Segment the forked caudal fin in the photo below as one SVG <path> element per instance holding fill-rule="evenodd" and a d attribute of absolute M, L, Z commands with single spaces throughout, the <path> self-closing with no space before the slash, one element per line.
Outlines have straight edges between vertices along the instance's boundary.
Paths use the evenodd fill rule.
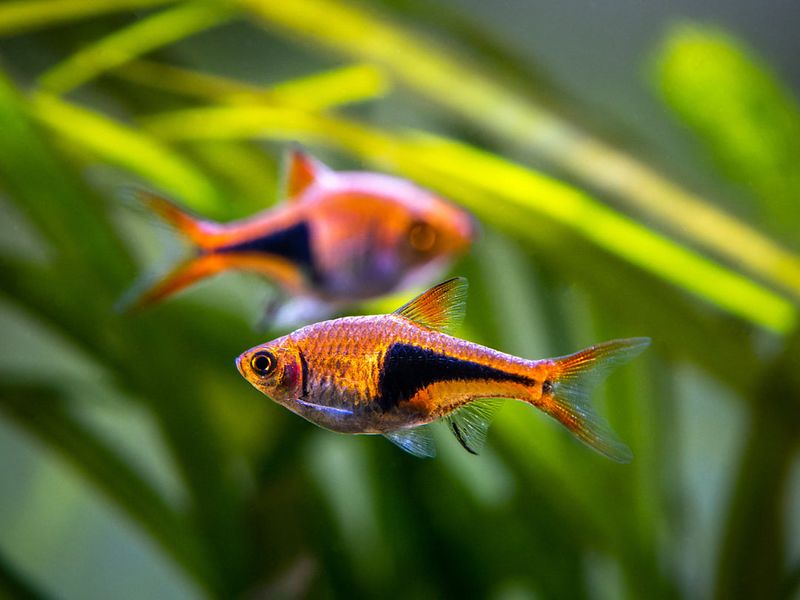
<path fill-rule="evenodd" d="M 120 297 L 115 306 L 116 310 L 123 312 L 134 312 L 152 305 L 186 288 L 196 282 L 221 272 L 229 266 L 226 257 L 216 254 L 204 254 L 181 262 L 165 275 L 147 275 L 142 277 L 125 293 Z"/>
<path fill-rule="evenodd" d="M 115 308 L 119 311 L 133 311 L 153 304 L 187 287 L 193 283 L 223 270 L 226 266 L 223 260 L 213 255 L 200 254 L 196 257 L 187 259 L 172 267 L 165 273 L 163 268 L 156 273 L 150 273 L 143 276 L 117 301 Z M 169 200 L 150 191 L 139 188 L 125 188 L 124 193 L 125 198 L 133 201 L 139 206 L 144 205 L 180 234 L 198 248 L 203 249 L 208 245 L 210 228 L 215 224 L 203 221 L 191 215 Z"/>
<path fill-rule="evenodd" d="M 592 390 L 604 379 L 613 368 L 628 361 L 642 352 L 650 343 L 650 339 L 643 337 L 615 340 L 599 344 L 570 355 L 554 359 L 553 380 L 544 382 L 541 408 L 564 425 L 579 439 L 593 449 L 617 462 L 626 463 L 632 460 L 632 452 L 616 435 L 602 417 L 594 411 L 590 402 Z"/>

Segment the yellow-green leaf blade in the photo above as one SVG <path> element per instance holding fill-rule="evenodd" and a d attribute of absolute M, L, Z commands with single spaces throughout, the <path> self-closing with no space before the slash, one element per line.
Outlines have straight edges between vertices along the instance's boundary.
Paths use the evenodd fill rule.
<path fill-rule="evenodd" d="M 102 115 L 66 102 L 53 96 L 38 94 L 32 98 L 32 109 L 36 118 L 62 136 L 109 163 L 120 166 L 147 179 L 190 203 L 194 209 L 211 211 L 219 207 L 217 194 L 213 183 L 187 160 L 160 142 L 133 129 Z"/>
<path fill-rule="evenodd" d="M 746 186 L 767 210 L 772 224 L 795 239 L 800 221 L 800 108 L 790 92 L 783 87 L 767 66 L 736 40 L 717 29 L 688 24 L 675 27 L 668 35 L 658 53 L 655 73 L 659 90 L 667 104 L 688 124 L 728 177 Z"/>
<path fill-rule="evenodd" d="M 390 82 L 384 71 L 373 65 L 364 63 L 349 65 L 297 78 L 267 87 L 263 87 L 225 77 L 203 73 L 176 66 L 144 60 L 137 60 L 123 66 L 115 72 L 120 77 L 157 89 L 219 103 L 252 105 L 262 103 L 294 106 L 310 110 L 322 110 L 336 106 L 370 100 L 383 96 L 389 91 Z"/>
<path fill-rule="evenodd" d="M 175 2 L 177 0 L 93 0 L 89 3 L 85 0 L 18 0 L 0 3 L 0 35 L 17 34 L 74 20 L 111 13 L 131 10 L 144 9 L 154 6 Z"/>
<path fill-rule="evenodd" d="M 158 13 L 117 31 L 93 44 L 84 48 L 49 70 L 39 79 L 42 88 L 52 93 L 63 94 L 109 70 L 145 53 L 221 23 L 234 15 L 231 7 L 225 2 L 214 3 L 200 1 L 180 5 Z"/>

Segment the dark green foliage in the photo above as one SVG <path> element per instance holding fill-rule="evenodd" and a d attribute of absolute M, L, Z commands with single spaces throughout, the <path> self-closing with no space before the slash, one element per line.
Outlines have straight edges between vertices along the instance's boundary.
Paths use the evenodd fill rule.
<path fill-rule="evenodd" d="M 0 4 L 0 180 L 0 304 L 5 348 L 0 356 L 0 447 L 14 450 L 0 459 L 0 498 L 15 500 L 0 511 L 0 593 L 18 597 L 139 597 L 145 594 L 213 597 L 526 597 L 559 598 L 792 597 L 800 581 L 792 523 L 797 520 L 797 442 L 800 437 L 800 339 L 795 331 L 799 258 L 775 242 L 797 218 L 787 200 L 796 189 L 797 105 L 791 95 L 733 40 L 711 30 L 679 28 L 662 47 L 654 74 L 667 101 L 723 167 L 721 176 L 739 176 L 765 209 L 765 221 L 731 222 L 725 213 L 662 177 L 640 178 L 657 169 L 580 131 L 542 105 L 522 63 L 466 18 L 435 15 L 436 44 L 413 28 L 432 8 L 413 2 L 384 2 L 384 14 L 326 0 L 248 1 L 232 9 L 221 2 L 100 1 Z M 486 229 L 475 249 L 453 271 L 470 279 L 467 317 L 460 335 L 504 350 L 532 357 L 564 355 L 603 339 L 650 335 L 654 347 L 611 377 L 600 396 L 604 411 L 636 457 L 630 466 L 616 465 L 583 448 L 541 414 L 510 402 L 501 410 L 481 456 L 470 456 L 442 429 L 436 460 L 415 460 L 379 437 L 344 436 L 321 431 L 261 397 L 235 372 L 233 357 L 269 336 L 251 329 L 263 292 L 231 276 L 135 316 L 114 313 L 114 301 L 162 250 L 150 226 L 115 200 L 116 186 L 141 180 L 214 219 L 248 214 L 278 199 L 279 164 L 285 142 L 300 140 L 337 166 L 379 168 L 409 176 L 473 210 Z M 694 103 L 708 82 L 684 62 L 689 50 L 742 96 L 728 95 L 737 126 Z M 686 195 L 709 220 L 706 229 L 686 228 Z M 605 167 L 621 157 L 631 160 L 628 176 L 610 184 Z M 58 565 L 71 557 L 92 574 L 76 582 Z M 510 127 L 497 106 L 509 106 L 530 129 Z M 332 53 L 365 62 L 329 72 Z M 78 524 L 75 497 L 100 509 Z M 372 34 L 372 46 L 353 43 L 353 23 Z M 395 298 L 354 310 L 393 310 L 406 299 Z M 66 491 L 44 476 L 53 470 L 79 492 Z M 575 157 L 582 143 L 594 148 L 597 162 Z M 574 137 L 539 136 L 541 124 Z M 513 162 L 522 155 L 529 164 L 546 164 L 550 174 Z M 764 161 L 748 161 L 753 135 Z M 180 39 L 216 24 L 219 28 L 197 39 Z M 458 37 L 458 55 L 444 49 L 449 36 Z M 122 584 L 130 571 L 142 586 Z M 84 81 L 74 95 L 55 95 Z M 750 132 L 739 148 L 735 131 Z M 37 61 L 55 67 L 45 77 Z"/>

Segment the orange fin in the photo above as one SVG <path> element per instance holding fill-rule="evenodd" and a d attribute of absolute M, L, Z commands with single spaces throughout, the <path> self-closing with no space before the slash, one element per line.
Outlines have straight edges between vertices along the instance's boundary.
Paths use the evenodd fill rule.
<path fill-rule="evenodd" d="M 323 164 L 298 148 L 294 148 L 289 152 L 286 180 L 286 194 L 289 201 L 296 201 L 308 187 L 321 177 L 331 174 L 333 171 Z"/>
<path fill-rule="evenodd" d="M 160 277 L 147 276 L 143 278 L 119 299 L 116 305 L 117 311 L 133 312 L 150 306 L 186 288 L 196 282 L 216 274 L 230 267 L 225 256 L 214 254 L 203 254 L 180 263 L 164 276 Z"/>
<path fill-rule="evenodd" d="M 184 289 L 194 283 L 227 270 L 255 273 L 276 283 L 290 295 L 296 296 L 305 293 L 303 274 L 297 266 L 285 259 L 260 255 L 256 253 L 216 253 L 212 251 L 201 253 L 180 263 L 165 274 L 161 273 L 143 277 L 117 302 L 116 309 L 122 311 L 134 311 L 154 304 Z"/>
<path fill-rule="evenodd" d="M 436 331 L 447 332 L 460 325 L 465 315 L 466 301 L 468 286 L 467 280 L 462 277 L 456 277 L 436 285 L 399 308 L 394 313 L 422 326 Z"/>
<path fill-rule="evenodd" d="M 609 341 L 583 350 L 571 355 L 554 359 L 553 379 L 543 383 L 542 408 L 568 428 L 577 438 L 598 452 L 618 462 L 625 463 L 632 461 L 632 452 L 616 435 L 603 418 L 595 412 L 590 402 L 590 391 L 600 383 L 613 368 L 628 361 L 642 352 L 650 343 L 650 339 L 642 337 Z"/>

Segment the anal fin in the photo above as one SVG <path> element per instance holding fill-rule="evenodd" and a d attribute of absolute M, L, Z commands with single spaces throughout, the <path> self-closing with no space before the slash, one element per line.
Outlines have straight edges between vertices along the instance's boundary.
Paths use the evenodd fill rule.
<path fill-rule="evenodd" d="M 502 405 L 503 399 L 481 399 L 470 403 L 448 415 L 445 420 L 455 437 L 466 450 L 472 454 L 478 454 L 484 446 L 489 426 L 496 413 Z"/>
<path fill-rule="evenodd" d="M 412 428 L 396 430 L 382 434 L 389 440 L 407 452 L 415 456 L 423 458 L 433 458 L 436 454 L 436 449 L 434 440 L 429 425 L 424 425 Z"/>

